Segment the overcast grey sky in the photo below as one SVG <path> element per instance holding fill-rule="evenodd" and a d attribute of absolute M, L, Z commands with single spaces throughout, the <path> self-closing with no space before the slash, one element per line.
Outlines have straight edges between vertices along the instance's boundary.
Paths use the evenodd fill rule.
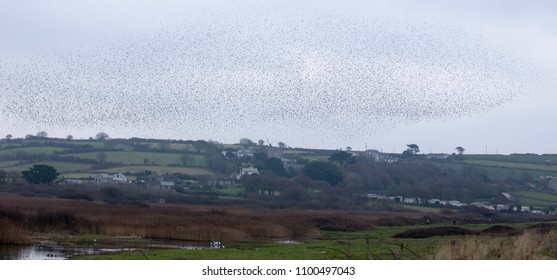
<path fill-rule="evenodd" d="M 400 152 L 410 143 L 418 144 L 423 152 L 452 153 L 457 145 L 472 153 L 515 153 L 557 153 L 552 141 L 557 135 L 554 129 L 557 71 L 557 6 L 553 1 L 361 1 L 212 0 L 208 1 L 103 0 L 97 1 L 42 0 L 0 1 L 0 137 L 10 133 L 18 138 L 44 129 L 51 136 L 85 138 L 103 130 L 113 137 L 144 137 L 170 139 L 210 139 L 227 143 L 237 142 L 242 137 L 267 140 L 274 144 L 281 141 L 295 147 L 364 149 L 365 147 Z"/>

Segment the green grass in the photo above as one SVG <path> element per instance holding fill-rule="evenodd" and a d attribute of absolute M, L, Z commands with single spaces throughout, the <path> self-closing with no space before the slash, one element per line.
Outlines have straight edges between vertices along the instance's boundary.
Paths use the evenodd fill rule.
<path fill-rule="evenodd" d="M 421 212 L 428 213 L 439 213 L 441 209 L 439 208 L 427 207 L 423 206 L 413 205 L 404 204 L 403 207 L 403 208 Z"/>
<path fill-rule="evenodd" d="M 2 168 L 9 167 L 15 165 L 19 163 L 19 161 L 0 161 L 0 169 Z"/>
<path fill-rule="evenodd" d="M 24 152 L 28 155 L 37 155 L 42 154 L 49 155 L 55 153 L 53 152 L 58 152 L 68 150 L 67 148 L 53 147 L 43 146 L 45 147 L 23 147 L 11 149 L 4 150 L 0 150 L 0 156 L 16 156 L 18 152 L 20 153 Z"/>
<path fill-rule="evenodd" d="M 168 148 L 174 150 L 182 151 L 187 152 L 194 152 L 196 151 L 192 144 L 180 143 L 168 143 Z M 159 149 L 160 147 L 160 143 L 155 143 L 149 142 L 147 143 L 142 143 L 140 144 L 145 144 L 154 149 Z"/>
<path fill-rule="evenodd" d="M 312 240 L 307 240 L 300 244 L 287 244 L 275 242 L 244 242 L 224 243 L 226 249 L 187 250 L 165 249 L 154 249 L 127 251 L 97 255 L 78 256 L 74 259 L 95 259 L 154 260 L 167 260 L 171 259 L 180 260 L 279 260 L 323 260 L 346 259 L 368 259 L 370 249 L 372 258 L 383 259 L 394 259 L 392 252 L 401 254 L 395 258 L 410 259 L 417 259 L 415 253 L 425 258 L 434 251 L 437 246 L 450 242 L 450 238 L 431 238 L 419 240 L 406 240 L 402 241 L 391 238 L 392 234 L 403 231 L 412 227 L 399 227 L 393 228 L 381 227 L 371 231 L 350 233 L 344 232 L 324 232 L 320 238 Z M 405 244 L 410 250 L 400 249 L 400 244 Z"/>
<path fill-rule="evenodd" d="M 68 172 L 70 173 L 63 173 L 63 176 L 68 179 L 83 179 L 87 180 L 90 179 L 92 180 L 97 173 L 91 172 L 90 173 L 86 172 L 81 172 L 77 173 L 73 172 Z"/>
<path fill-rule="evenodd" d="M 353 259 L 429 259 L 442 246 L 449 244 L 453 241 L 467 238 L 460 236 L 433 237 L 421 239 L 394 239 L 392 235 L 411 229 L 424 227 L 422 226 L 403 226 L 401 227 L 378 227 L 370 231 L 348 232 L 321 232 L 321 236 L 315 239 L 306 240 L 301 244 L 287 244 L 269 241 L 253 242 L 242 242 L 224 243 L 225 249 L 186 250 L 168 249 L 152 249 L 114 252 L 95 255 L 76 256 L 74 259 L 132 260 L 136 259 L 163 260 L 187 260 L 318 260 Z M 472 230 L 480 230 L 493 225 L 475 224 L 462 226 Z M 527 226 L 514 224 L 513 227 Z"/>
<path fill-rule="evenodd" d="M 106 169 L 97 171 L 98 172 L 115 173 L 119 173 L 132 172 L 130 173 L 142 172 L 148 170 L 156 172 L 160 174 L 170 173 L 169 174 L 175 173 L 179 173 L 193 175 L 213 175 L 213 172 L 205 169 L 200 168 L 180 167 L 157 166 L 147 165 L 140 165 L 138 166 L 125 166 L 113 168 Z"/>
<path fill-rule="evenodd" d="M 535 170 L 540 170 L 544 171 L 557 172 L 557 166 L 548 166 L 540 164 L 523 163 L 511 162 L 498 161 L 486 160 L 472 159 L 468 159 L 463 162 L 470 164 L 480 165 L 487 166 L 494 166 L 501 167 L 518 169 Z"/>
<path fill-rule="evenodd" d="M 472 159 L 494 161 L 513 162 L 522 163 L 537 164 L 544 165 L 546 160 L 551 160 L 553 164 L 557 164 L 557 155 L 548 155 L 526 154 L 514 154 L 510 155 L 465 155 L 465 159 Z"/>
<path fill-rule="evenodd" d="M 522 192 L 516 192 L 512 194 L 519 199 L 519 204 L 537 207 L 542 207 L 557 206 L 557 194 L 546 193 L 530 191 L 526 191 Z"/>
<path fill-rule="evenodd" d="M 91 165 L 62 162 L 52 161 L 43 161 L 39 162 L 35 162 L 31 164 L 18 165 L 2 168 L 7 171 L 11 171 L 20 172 L 28 169 L 34 165 L 39 164 L 43 164 L 52 166 L 57 169 L 57 171 L 62 173 L 70 171 L 83 171 L 91 169 Z"/>
<path fill-rule="evenodd" d="M 100 141 L 84 140 L 79 140 L 75 141 L 71 141 L 70 143 L 80 145 L 90 145 L 96 148 L 104 148 L 104 142 Z"/>
<path fill-rule="evenodd" d="M 314 155 L 312 156 L 301 156 L 302 159 L 306 159 L 312 161 L 326 161 L 328 160 L 330 156 Z"/>
<path fill-rule="evenodd" d="M 528 174 L 531 178 L 539 178 L 540 176 L 557 175 L 557 172 L 526 169 L 510 168 L 506 167 L 492 166 L 481 165 L 471 164 L 468 162 L 455 162 L 457 163 L 449 162 L 433 162 L 433 164 L 441 168 L 446 169 L 452 169 L 458 172 L 460 172 L 464 167 L 469 166 L 483 170 L 489 178 L 494 179 L 500 180 L 509 179 L 522 179 L 524 174 Z"/>
<path fill-rule="evenodd" d="M 150 163 L 152 162 L 159 165 L 165 165 L 180 164 L 180 154 L 165 153 L 149 152 L 138 152 L 112 151 L 107 151 L 107 162 L 121 163 L 122 164 L 139 165 L 144 164 L 144 160 L 147 159 Z M 82 153 L 68 154 L 68 156 L 73 156 L 82 158 L 87 159 L 92 159 L 96 160 L 98 152 L 91 152 L 89 153 Z M 195 155 L 190 155 L 196 157 L 195 167 L 201 167 L 205 166 L 205 162 L 204 157 Z"/>
<path fill-rule="evenodd" d="M 226 188 L 219 190 L 223 193 L 232 195 L 236 196 L 245 192 L 245 188 L 241 187 L 226 187 Z"/>

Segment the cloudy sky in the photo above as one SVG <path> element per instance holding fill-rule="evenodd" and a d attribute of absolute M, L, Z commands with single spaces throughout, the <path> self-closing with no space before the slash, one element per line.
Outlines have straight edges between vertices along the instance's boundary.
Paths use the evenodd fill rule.
<path fill-rule="evenodd" d="M 557 5 L 552 1 L 452 1 L 292 1 L 280 0 L 138 1 L 0 0 L 0 136 L 11 134 L 18 138 L 44 129 L 50 136 L 86 138 L 103 130 L 113 137 L 143 137 L 169 139 L 201 139 L 232 143 L 243 137 L 275 143 L 282 141 L 293 147 L 375 149 L 400 152 L 410 143 L 418 144 L 423 152 L 453 153 L 456 146 L 462 146 L 470 153 L 557 153 L 554 108 L 557 73 Z"/>

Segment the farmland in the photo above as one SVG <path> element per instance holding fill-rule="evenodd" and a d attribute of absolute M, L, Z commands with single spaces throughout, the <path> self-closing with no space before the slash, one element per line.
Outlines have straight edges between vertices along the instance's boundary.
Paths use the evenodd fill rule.
<path fill-rule="evenodd" d="M 557 173 L 557 166 L 548 166 L 540 164 L 525 163 L 519 162 L 499 161 L 487 160 L 483 160 L 472 159 L 464 161 L 465 163 L 482 166 L 495 167 L 502 167 L 511 169 L 528 170 L 546 171 L 554 173 Z"/>
<path fill-rule="evenodd" d="M 162 174 L 168 174 L 177 173 L 193 175 L 209 175 L 215 173 L 207 168 L 202 146 L 197 146 L 191 143 L 170 143 L 163 141 L 139 141 L 117 140 L 112 141 L 96 140 L 33 139 L 17 139 L 0 143 L 0 169 L 9 172 L 20 172 L 28 169 L 35 164 L 46 164 L 54 167 L 67 178 L 85 178 L 92 177 L 100 172 L 110 172 L 133 173 L 149 170 Z M 187 155 L 187 164 L 183 159 L 183 154 Z"/>
<path fill-rule="evenodd" d="M 512 194 L 519 199 L 519 203 L 526 205 L 528 205 L 539 208 L 552 207 L 557 207 L 557 194 L 553 193 L 546 193 L 530 191 L 524 191 L 520 192 L 516 192 Z"/>

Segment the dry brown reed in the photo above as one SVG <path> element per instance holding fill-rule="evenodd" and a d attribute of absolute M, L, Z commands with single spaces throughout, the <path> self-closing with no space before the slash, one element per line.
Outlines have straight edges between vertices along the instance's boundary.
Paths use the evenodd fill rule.
<path fill-rule="evenodd" d="M 30 244 L 31 240 L 26 236 L 28 236 L 25 230 L 21 226 L 14 222 L 10 221 L 6 219 L 0 219 L 0 244 L 19 245 L 23 245 Z"/>
<path fill-rule="evenodd" d="M 27 197 L 12 195 L 0 195 L 0 212 L 3 211 L 21 220 L 24 228 L 36 234 L 41 233 L 83 234 L 88 233 L 115 236 L 135 236 L 194 241 L 241 241 L 275 239 L 292 239 L 296 240 L 319 237 L 320 227 L 343 228 L 353 230 L 370 230 L 381 218 L 392 217 L 392 213 L 373 213 L 361 211 L 329 211 L 285 209 L 255 209 L 227 206 L 180 205 L 166 204 L 150 204 L 150 207 L 138 207 L 132 204 L 113 204 L 94 201 L 78 201 L 53 198 Z M 409 219 L 418 219 L 417 213 L 398 213 L 395 215 L 405 215 Z"/>
<path fill-rule="evenodd" d="M 492 259 L 499 260 L 528 260 L 551 259 L 557 259 L 557 230 L 553 230 L 547 233 L 543 233 L 533 230 L 528 230 L 519 236 L 507 237 L 478 236 L 465 239 L 452 241 L 451 244 L 443 247 L 437 252 L 434 258 L 437 259 L 480 260 L 488 260 Z"/>

